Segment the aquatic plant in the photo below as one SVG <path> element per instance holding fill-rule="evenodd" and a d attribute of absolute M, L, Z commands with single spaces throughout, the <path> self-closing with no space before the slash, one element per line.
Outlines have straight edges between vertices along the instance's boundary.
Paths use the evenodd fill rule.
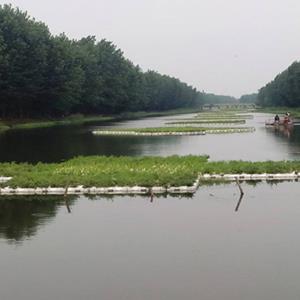
<path fill-rule="evenodd" d="M 203 127 L 187 126 L 169 127 L 167 126 L 165 127 L 138 128 L 114 128 L 107 130 L 99 130 L 93 131 L 93 134 L 98 135 L 135 135 L 140 136 L 138 135 L 144 136 L 143 135 L 147 136 L 166 135 L 199 135 L 209 133 L 233 133 L 246 132 L 250 132 L 254 131 L 254 127 Z"/>
<path fill-rule="evenodd" d="M 181 120 L 169 122 L 167 122 L 164 124 L 171 125 L 177 125 L 194 124 L 245 124 L 246 121 L 242 119 L 205 119 L 201 120 L 189 119 L 190 120 L 186 119 L 181 121 Z"/>
<path fill-rule="evenodd" d="M 261 174 L 268 173 L 268 174 L 300 172 L 300 161 L 280 161 L 276 162 L 270 161 L 263 162 L 229 161 L 209 162 L 207 156 L 190 156 L 150 157 L 120 157 L 93 156 L 89 157 L 79 157 L 60 163 L 49 164 L 39 163 L 34 165 L 25 163 L 0 163 L 0 176 L 14 177 L 7 183 L 1 183 L 0 186 L 21 187 L 25 188 L 48 187 L 84 186 L 86 187 L 143 186 L 147 187 L 158 186 L 168 187 L 173 186 L 192 186 L 200 174 Z"/>
<path fill-rule="evenodd" d="M 5 131 L 9 129 L 9 126 L 6 125 L 2 123 L 0 123 L 0 133 Z"/>

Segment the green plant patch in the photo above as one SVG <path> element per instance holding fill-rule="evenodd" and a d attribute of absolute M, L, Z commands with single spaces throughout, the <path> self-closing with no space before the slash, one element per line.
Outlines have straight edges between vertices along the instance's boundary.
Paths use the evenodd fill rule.
<path fill-rule="evenodd" d="M 212 119 L 244 119 L 242 120 L 248 119 L 252 119 L 253 117 L 253 115 L 245 114 L 233 114 L 235 115 L 227 114 L 200 114 L 202 113 L 195 115 L 195 118 L 200 119 L 207 119 L 205 120 Z"/>
<path fill-rule="evenodd" d="M 2 123 L 0 123 L 0 133 L 5 131 L 9 129 L 10 127 Z"/>
<path fill-rule="evenodd" d="M 193 135 L 193 134 L 197 135 L 209 133 L 222 133 L 224 134 L 229 133 L 250 132 L 256 130 L 252 127 L 207 127 L 187 125 L 182 124 L 178 126 L 173 125 L 173 126 L 160 127 L 144 128 L 113 128 L 106 130 L 99 130 L 93 131 L 93 134 L 98 135 L 140 135 L 154 135 L 152 136 L 159 135 L 176 135 L 176 134 L 180 135 L 189 134 Z"/>
<path fill-rule="evenodd" d="M 229 161 L 209 162 L 207 156 L 181 156 L 159 157 L 124 157 L 92 156 L 88 157 L 79 157 L 60 163 L 51 164 L 39 163 L 34 165 L 25 163 L 0 163 L 0 176 L 14 177 L 7 183 L 2 183 L 1 186 L 20 187 L 26 188 L 47 187 L 56 187 L 77 186 L 82 185 L 86 187 L 141 186 L 149 187 L 154 186 L 161 186 L 165 187 L 174 186 L 192 186 L 200 174 L 260 174 L 267 173 L 271 174 L 296 172 L 300 172 L 300 161 L 280 161 L 276 162 L 270 161 L 263 162 Z"/>
<path fill-rule="evenodd" d="M 190 120 L 171 122 L 166 122 L 165 124 L 171 125 L 190 124 L 245 124 L 246 121 L 241 119 L 234 119 L 230 120 L 226 119 L 216 119 L 204 120 L 200 120 L 190 119 Z"/>
<path fill-rule="evenodd" d="M 0 176 L 14 177 L 9 183 L 10 187 L 56 187 L 75 186 L 82 185 L 86 187 L 134 186 L 138 185 L 143 186 L 169 186 L 192 185 L 197 178 L 202 163 L 207 162 L 208 156 L 183 156 L 185 157 L 173 156 L 164 158 L 160 157 L 143 157 L 139 158 L 127 157 L 117 157 L 93 156 L 89 157 L 80 157 L 72 159 L 62 163 L 52 164 L 39 163 L 35 165 L 24 163 L 19 164 L 13 163 L 4 163 L 0 164 Z M 2 186 L 8 185 L 3 182 Z"/>

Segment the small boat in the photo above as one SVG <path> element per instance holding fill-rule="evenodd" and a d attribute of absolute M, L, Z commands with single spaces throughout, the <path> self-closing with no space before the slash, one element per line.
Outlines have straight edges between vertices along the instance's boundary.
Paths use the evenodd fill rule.
<path fill-rule="evenodd" d="M 265 126 L 276 126 L 274 127 L 279 126 L 293 126 L 294 124 L 293 120 L 281 120 L 279 121 L 269 120 L 265 122 Z"/>

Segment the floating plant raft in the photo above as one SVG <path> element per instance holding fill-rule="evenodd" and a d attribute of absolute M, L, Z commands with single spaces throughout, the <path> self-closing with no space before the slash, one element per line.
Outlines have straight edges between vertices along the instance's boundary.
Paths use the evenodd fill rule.
<path fill-rule="evenodd" d="M 201 135 L 219 133 L 235 133 L 252 132 L 256 129 L 252 127 L 234 127 L 226 128 L 222 127 L 218 128 L 208 127 L 196 127 L 192 126 L 174 127 L 170 127 L 165 127 L 141 128 L 121 128 L 106 130 L 99 130 L 93 131 L 93 134 L 98 135 L 115 135 L 119 136 L 123 135 L 136 136 L 164 136 L 171 135 L 175 136 L 190 135 Z"/>
<path fill-rule="evenodd" d="M 200 113 L 196 115 L 195 114 L 195 118 L 200 119 L 252 119 L 253 117 L 253 115 L 245 114 L 228 114 L 214 113 L 216 114 L 210 113 Z"/>
<path fill-rule="evenodd" d="M 230 120 L 226 119 L 215 119 L 205 120 L 185 119 L 186 120 L 181 120 L 169 122 L 167 122 L 164 124 L 171 125 L 180 125 L 199 124 L 228 124 L 245 124 L 246 121 L 241 119 L 234 119 Z"/>
<path fill-rule="evenodd" d="M 62 163 L 48 164 L 39 163 L 35 165 L 28 164 L 0 163 L 0 195 L 44 195 L 51 194 L 55 195 L 72 194 L 123 194 L 180 193 L 194 193 L 200 184 L 207 182 L 230 181 L 241 180 L 239 181 L 262 180 L 272 181 L 281 180 L 300 180 L 300 161 L 258 162 L 235 161 L 223 162 L 209 162 L 207 156 L 195 156 L 147 157 L 115 157 L 94 156 L 90 157 L 79 157 Z"/>

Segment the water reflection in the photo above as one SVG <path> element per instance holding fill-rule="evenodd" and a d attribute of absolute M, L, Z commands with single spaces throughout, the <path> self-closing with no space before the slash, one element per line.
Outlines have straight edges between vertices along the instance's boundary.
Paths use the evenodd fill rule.
<path fill-rule="evenodd" d="M 159 148 L 163 145 L 173 148 L 179 141 L 181 137 L 138 137 L 98 136 L 94 136 L 89 127 L 83 127 L 73 126 L 75 127 L 33 129 L 31 130 L 9 131 L 0 136 L 0 162 L 10 161 L 23 162 L 31 162 L 35 163 L 40 161 L 45 162 L 57 162 L 81 155 L 85 156 L 90 155 L 119 155 L 139 156 L 146 152 L 159 154 Z"/>
<path fill-rule="evenodd" d="M 66 214 L 71 214 L 74 206 L 80 197 L 76 196 L 12 196 L 6 197 L 0 196 L 0 238 L 9 241 L 10 243 L 21 242 L 36 235 L 41 228 L 48 225 L 50 222 L 55 221 L 59 209 Z M 202 201 L 198 196 L 202 189 L 207 190 L 209 196 L 218 199 L 229 201 L 232 197 L 226 198 L 221 198 L 212 193 L 217 187 L 222 188 L 226 186 L 230 188 L 233 197 L 237 196 L 236 190 L 237 188 L 236 184 L 228 183 L 208 183 L 204 186 L 201 186 L 196 194 L 174 194 L 171 196 L 167 194 L 156 194 L 151 191 L 148 195 L 134 196 L 95 195 L 88 195 L 84 196 L 85 201 L 89 200 L 94 202 L 98 202 L 102 200 L 113 203 L 115 199 L 140 199 L 150 203 L 152 205 L 160 205 L 164 199 L 169 199 L 169 198 L 186 200 L 190 199 Z M 261 185 L 266 185 L 275 187 L 282 182 L 273 182 L 263 183 L 258 181 L 254 182 L 243 182 L 243 187 L 250 186 L 254 188 Z M 235 212 L 239 211 L 241 203 L 244 198 L 244 193 L 240 191 L 238 203 L 235 206 Z M 245 198 L 249 199 L 247 193 Z"/>
<path fill-rule="evenodd" d="M 61 197 L 52 197 L 48 196 L 30 197 L 26 196 L 22 197 L 18 196 L 5 197 L 1 196 L 0 199 L 0 237 L 11 242 L 19 242 L 36 235 L 37 231 L 42 227 L 46 225 L 55 218 L 58 208 L 66 204 L 68 211 L 71 211 L 71 207 L 74 203 L 75 198 L 67 196 L 64 201 Z"/>
<path fill-rule="evenodd" d="M 236 206 L 235 211 L 236 212 L 238 212 L 240 205 L 244 196 L 244 194 L 240 194 L 240 197 Z"/>
<path fill-rule="evenodd" d="M 94 196 L 88 199 L 83 195 L 71 205 L 72 215 L 68 216 L 63 197 L 53 201 L 34 201 L 25 204 L 31 208 L 27 210 L 22 202 L 14 205 L 18 199 L 1 201 L 1 251 L 0 298 L 5 300 L 26 299 L 41 299 L 45 300 L 58 299 L 71 300 L 94 299 L 112 299 L 149 300 L 156 299 L 175 300 L 218 299 L 245 300 L 262 299 L 267 300 L 298 299 L 300 292 L 299 284 L 300 264 L 299 259 L 300 241 L 296 238 L 300 224 L 300 191 L 298 183 L 285 182 L 278 184 L 267 184 L 263 183 L 252 185 L 241 183 L 245 194 L 237 214 L 234 210 L 239 193 L 236 183 L 222 185 L 202 186 L 192 198 L 167 196 L 156 198 L 151 204 L 149 194 L 145 197 L 119 196 L 112 197 Z M 23 237 L 17 232 L 35 234 L 35 238 L 23 242 L 20 247 L 15 247 L 2 239 Z M 15 222 L 20 222 L 11 235 L 10 230 Z"/>
<path fill-rule="evenodd" d="M 166 155 L 209 154 L 212 160 L 242 159 L 249 160 L 279 160 L 300 158 L 300 126 L 296 126 L 290 131 L 276 132 L 265 128 L 265 121 L 270 116 L 266 114 L 255 114 L 253 119 L 247 119 L 246 126 L 254 126 L 257 130 L 252 133 L 230 134 L 198 136 L 171 136 L 167 137 L 95 136 L 90 132 L 94 129 L 106 127 L 144 127 L 163 126 L 166 121 L 166 117 L 154 118 L 114 123 L 60 127 L 14 131 L 9 131 L 0 135 L 0 161 L 33 162 L 56 162 L 80 155 L 127 155 L 131 156 L 150 155 L 168 156 Z M 181 116 L 182 119 L 190 116 Z"/>
<path fill-rule="evenodd" d="M 291 138 L 294 131 L 295 126 L 268 126 L 270 127 L 266 127 L 266 131 L 267 130 L 274 133 L 275 135 L 275 136 L 287 138 Z"/>

